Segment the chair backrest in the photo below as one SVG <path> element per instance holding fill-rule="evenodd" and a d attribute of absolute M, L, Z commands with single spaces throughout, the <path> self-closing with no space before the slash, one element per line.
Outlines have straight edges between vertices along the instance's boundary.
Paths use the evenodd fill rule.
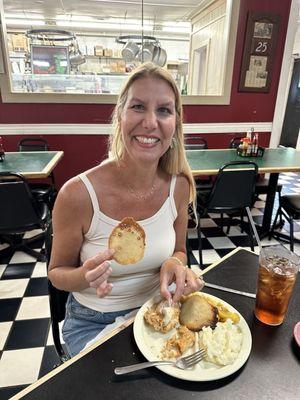
<path fill-rule="evenodd" d="M 188 136 L 186 137 L 185 138 L 185 142 L 184 146 L 186 150 L 197 150 L 208 149 L 208 145 L 207 141 L 203 137 L 197 136 Z"/>
<path fill-rule="evenodd" d="M 229 148 L 233 148 L 233 149 L 238 147 L 240 145 L 242 137 L 233 137 L 230 142 L 229 144 Z"/>
<path fill-rule="evenodd" d="M 53 339 L 55 348 L 58 356 L 61 362 L 65 362 L 69 357 L 65 352 L 61 343 L 60 338 L 59 323 L 65 319 L 65 315 L 66 311 L 65 309 L 68 296 L 70 292 L 63 291 L 58 289 L 53 286 L 49 279 L 48 281 L 48 289 L 50 308 L 51 323 Z M 50 224 L 46 230 L 45 243 L 45 248 L 47 263 L 47 270 L 48 268 L 51 256 L 52 244 L 52 225 Z"/>
<path fill-rule="evenodd" d="M 0 232 L 12 233 L 25 232 L 28 228 L 28 230 L 35 226 L 38 227 L 43 227 L 43 222 L 39 214 L 37 204 L 30 191 L 26 178 L 19 174 L 11 172 L 10 173 L 4 172 L 0 172 L 0 197 L 1 201 L 0 212 Z"/>
<path fill-rule="evenodd" d="M 206 208 L 209 210 L 213 209 L 220 212 L 232 211 L 242 209 L 246 207 L 251 207 L 255 191 L 255 187 L 258 171 L 257 163 L 248 161 L 238 161 L 225 164 L 220 168 L 209 197 Z"/>
<path fill-rule="evenodd" d="M 48 143 L 45 139 L 37 138 L 24 138 L 19 141 L 18 147 L 18 151 L 48 151 L 49 147 Z M 49 176 L 50 180 L 51 179 L 53 186 L 55 185 L 55 180 L 53 172 L 53 170 Z"/>
<path fill-rule="evenodd" d="M 23 138 L 25 139 L 21 139 L 18 145 L 18 151 L 48 151 L 49 149 L 49 147 L 47 141 L 43 139 L 39 138 Z"/>

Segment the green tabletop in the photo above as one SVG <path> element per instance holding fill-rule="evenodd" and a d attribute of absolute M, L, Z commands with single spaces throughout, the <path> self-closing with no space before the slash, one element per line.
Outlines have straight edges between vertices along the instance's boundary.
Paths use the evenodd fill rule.
<path fill-rule="evenodd" d="M 48 176 L 62 157 L 64 153 L 61 151 L 43 151 L 39 152 L 35 151 L 33 152 L 6 152 L 4 161 L 0 163 L 0 172 L 16 172 L 21 174 L 28 178 L 44 178 Z"/>
<path fill-rule="evenodd" d="M 217 174 L 219 169 L 223 164 L 234 161 L 253 161 L 258 165 L 259 173 L 266 173 L 295 172 L 300 171 L 300 152 L 292 148 L 278 148 L 274 149 L 265 149 L 263 157 L 242 157 L 237 155 L 236 149 L 206 150 L 187 150 L 186 153 L 188 162 L 194 175 L 212 175 Z"/>

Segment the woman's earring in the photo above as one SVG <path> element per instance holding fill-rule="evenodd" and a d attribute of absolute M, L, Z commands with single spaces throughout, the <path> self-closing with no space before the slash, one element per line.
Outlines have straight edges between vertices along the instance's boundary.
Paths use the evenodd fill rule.
<path fill-rule="evenodd" d="M 173 137 L 171 142 L 170 147 L 172 149 L 177 146 L 177 141 L 175 137 Z"/>

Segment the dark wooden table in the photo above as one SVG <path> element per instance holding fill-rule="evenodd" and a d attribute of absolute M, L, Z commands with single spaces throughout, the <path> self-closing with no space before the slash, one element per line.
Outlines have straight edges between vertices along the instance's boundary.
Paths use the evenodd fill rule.
<path fill-rule="evenodd" d="M 258 166 L 259 173 L 270 173 L 269 185 L 268 190 L 263 218 L 262 225 L 258 230 L 261 237 L 268 235 L 270 230 L 272 214 L 278 178 L 280 172 L 300 172 L 300 152 L 292 148 L 277 148 L 275 149 L 265 149 L 263 157 L 242 157 L 237 155 L 236 149 L 202 150 L 187 150 L 186 153 L 188 162 L 193 172 L 194 176 L 205 175 L 216 175 L 220 167 L 226 163 L 234 161 L 254 161 Z"/>
<path fill-rule="evenodd" d="M 293 337 L 293 328 L 300 318 L 300 282 L 298 278 L 285 321 L 280 327 L 270 327 L 261 323 L 253 316 L 254 299 L 236 294 L 210 289 L 203 290 L 228 302 L 242 314 L 251 329 L 253 342 L 251 354 L 247 362 L 240 370 L 228 377 L 216 381 L 204 382 L 193 382 L 180 380 L 169 376 L 154 367 L 127 375 L 119 376 L 114 375 L 114 367 L 145 361 L 135 344 L 131 325 L 101 344 L 96 345 L 88 352 L 83 353 L 47 375 L 12 398 L 53 400 L 58 399 L 98 399 L 118 400 L 123 399 L 140 400 L 188 400 L 192 399 L 207 400 L 215 399 L 222 400 L 244 399 L 275 400 L 300 400 L 300 350 Z M 257 255 L 242 249 L 236 249 L 218 263 L 204 276 L 208 282 L 248 292 L 255 293 L 258 259 Z"/>

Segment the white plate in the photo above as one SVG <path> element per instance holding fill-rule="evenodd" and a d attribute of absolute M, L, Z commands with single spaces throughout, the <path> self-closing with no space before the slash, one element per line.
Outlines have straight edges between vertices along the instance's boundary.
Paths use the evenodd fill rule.
<path fill-rule="evenodd" d="M 250 330 L 245 320 L 240 313 L 229 304 L 222 300 L 212 295 L 201 293 L 202 295 L 224 304 L 229 311 L 239 314 L 240 320 L 237 325 L 240 329 L 243 335 L 242 347 L 238 356 L 233 364 L 221 367 L 209 362 L 202 361 L 196 365 L 193 369 L 185 370 L 181 370 L 172 366 L 158 366 L 157 368 L 167 374 L 180 379 L 192 381 L 211 381 L 226 377 L 232 374 L 242 367 L 247 360 L 251 351 L 252 339 Z M 135 340 L 140 351 L 148 361 L 160 360 L 160 352 L 165 342 L 174 332 L 174 330 L 164 334 L 155 331 L 145 323 L 143 317 L 148 308 L 154 303 L 160 300 L 157 296 L 146 302 L 140 309 L 137 314 L 135 319 L 133 328 Z"/>

